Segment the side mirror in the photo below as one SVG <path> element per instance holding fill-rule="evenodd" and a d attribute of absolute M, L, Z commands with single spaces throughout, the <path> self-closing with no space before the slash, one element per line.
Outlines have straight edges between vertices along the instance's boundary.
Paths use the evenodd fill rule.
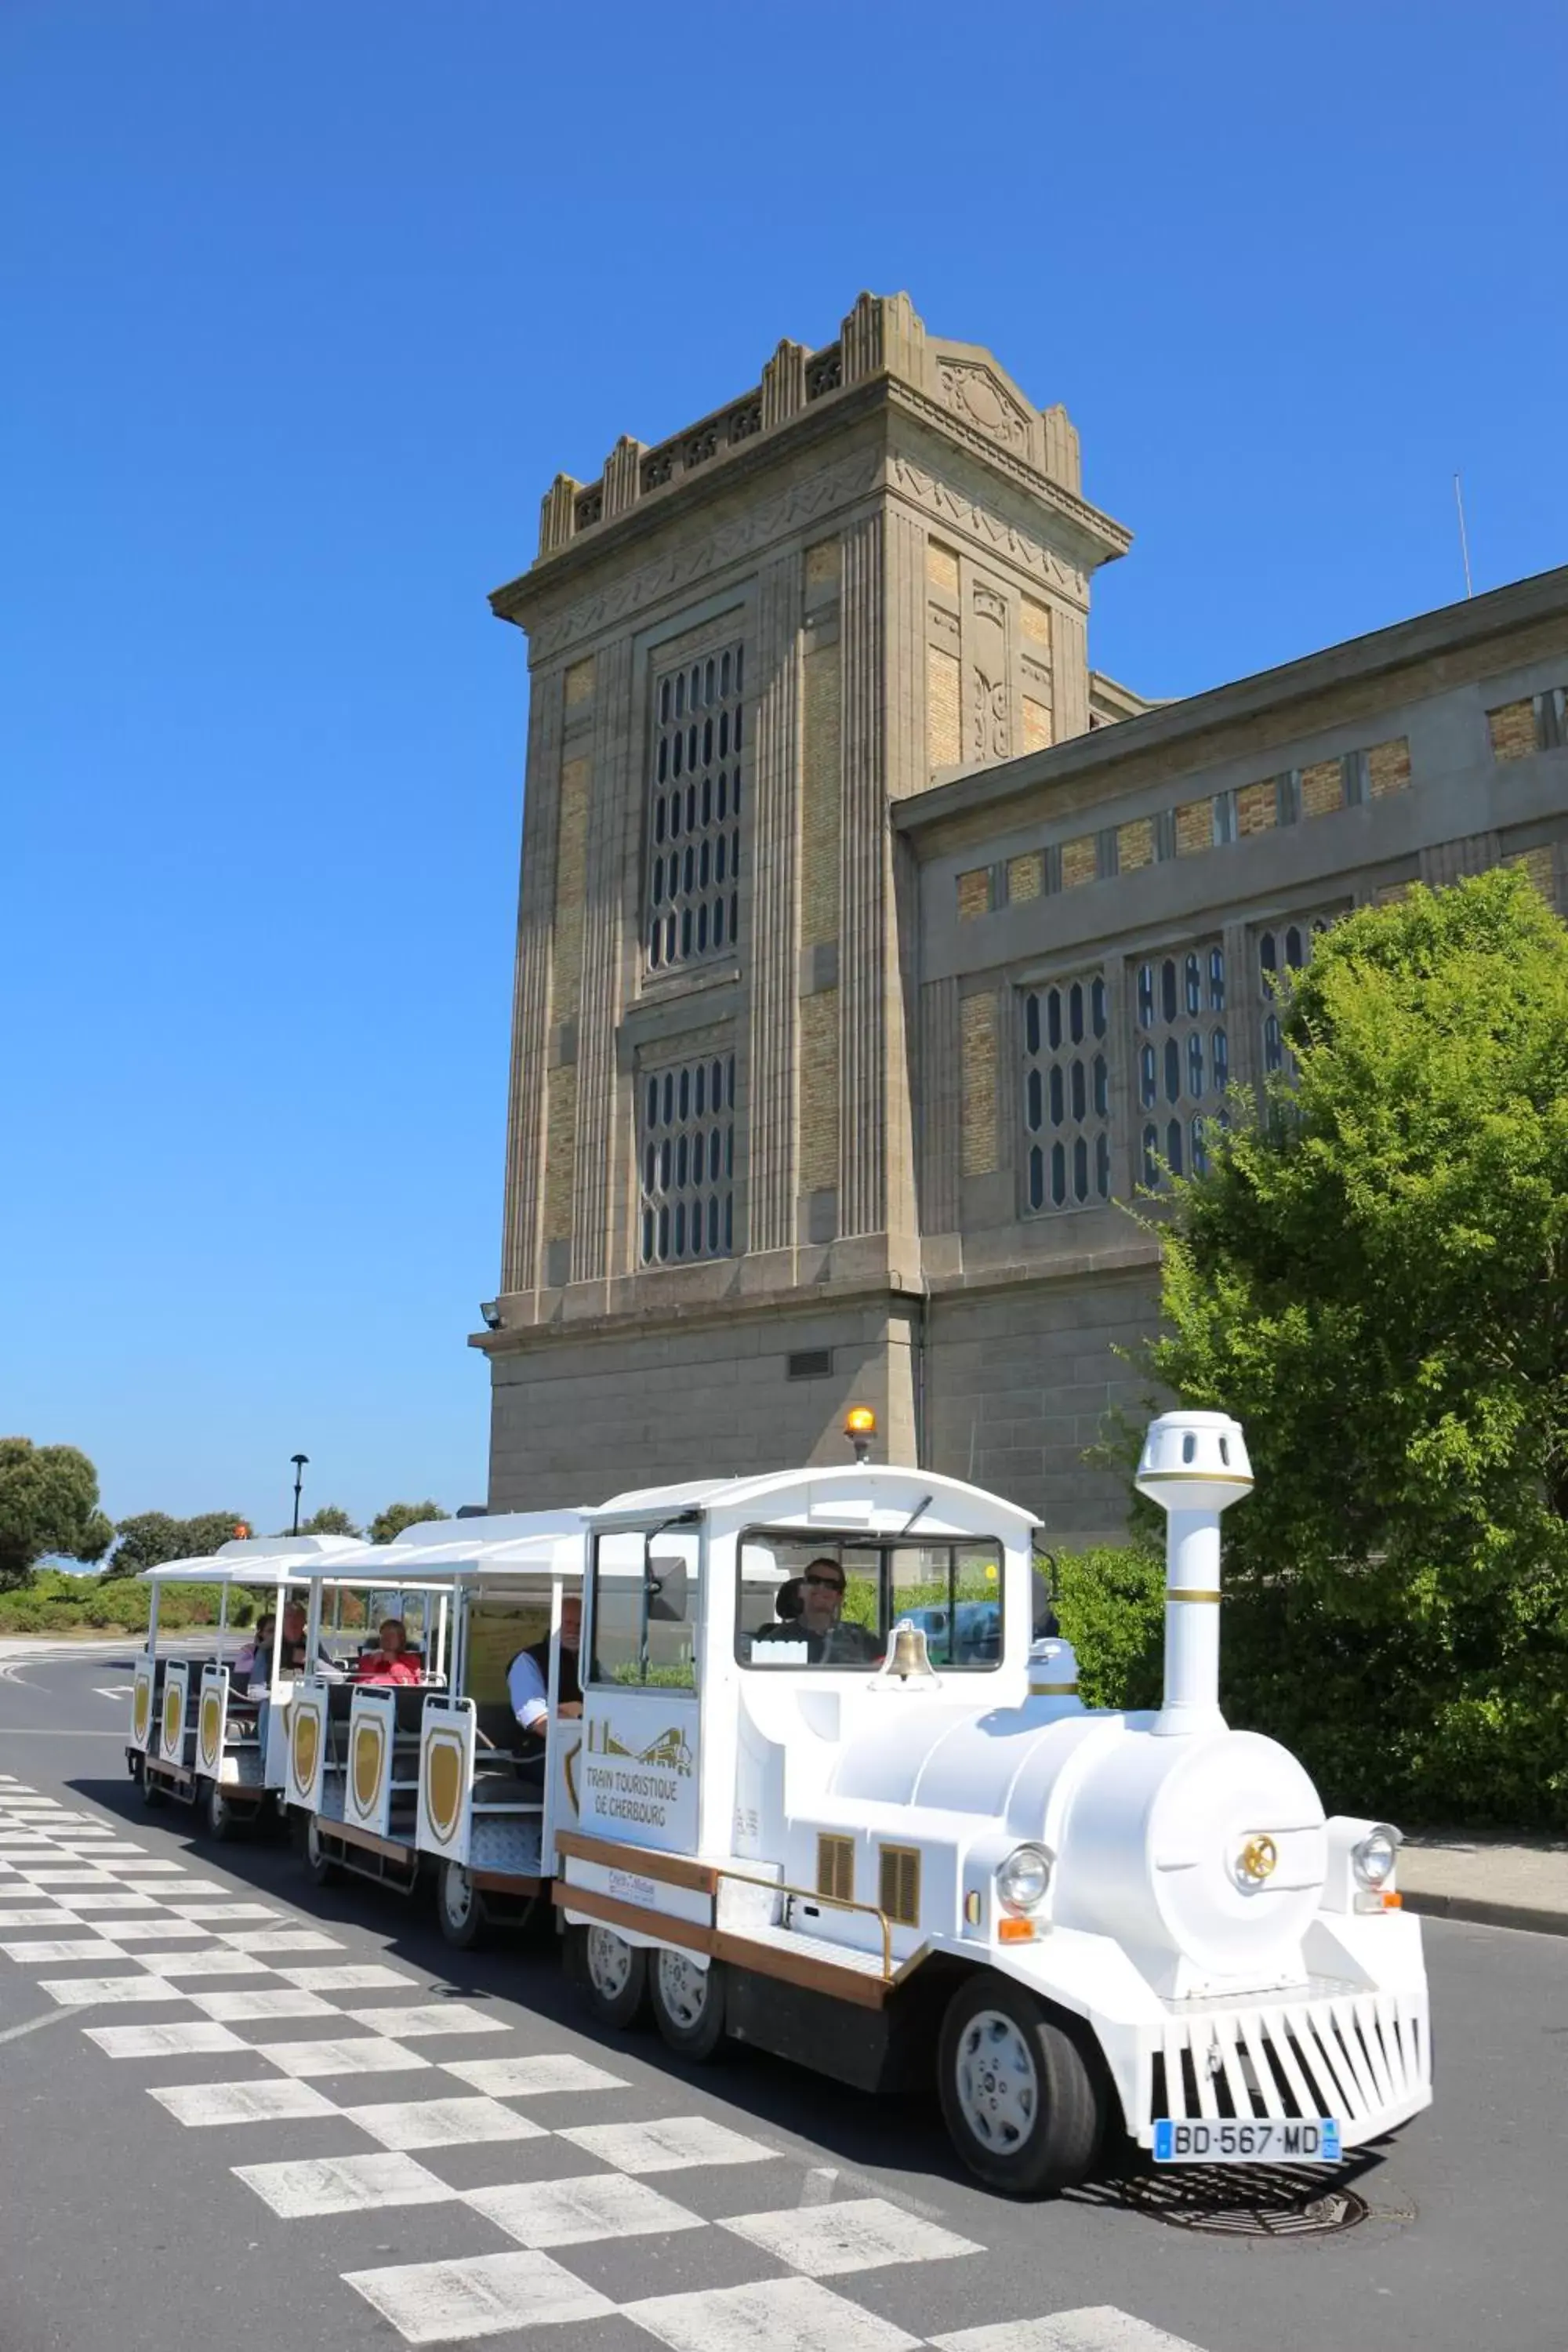
<path fill-rule="evenodd" d="M 689 1582 L 687 1563 L 681 1557 L 676 1556 L 651 1559 L 649 1566 L 647 1582 L 647 1614 L 650 1622 L 686 1622 Z"/>

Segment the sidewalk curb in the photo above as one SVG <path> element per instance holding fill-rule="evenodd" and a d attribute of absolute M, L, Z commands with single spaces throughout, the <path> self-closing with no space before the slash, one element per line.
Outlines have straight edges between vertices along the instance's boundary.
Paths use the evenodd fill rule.
<path fill-rule="evenodd" d="M 1415 1914 L 1494 1927 L 1568 1937 L 1568 1911 L 1509 1902 L 1444 1894 L 1405 1892 L 1402 1907 Z"/>

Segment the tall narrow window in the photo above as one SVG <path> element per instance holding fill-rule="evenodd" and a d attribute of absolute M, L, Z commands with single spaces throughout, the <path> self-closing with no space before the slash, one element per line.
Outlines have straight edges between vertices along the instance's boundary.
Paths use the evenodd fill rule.
<path fill-rule="evenodd" d="M 641 1074 L 638 1121 L 640 1259 L 644 1265 L 660 1265 L 727 1256 L 733 1252 L 734 1058 L 730 1055 L 716 1055 Z"/>
<path fill-rule="evenodd" d="M 1224 1097 L 1229 1079 L 1229 1040 L 1226 1021 L 1226 974 L 1223 946 L 1214 940 L 1141 963 L 1136 973 L 1137 1102 L 1143 1182 L 1157 1185 L 1164 1169 L 1178 1176 L 1207 1172 L 1210 1129 L 1226 1124 Z"/>
<path fill-rule="evenodd" d="M 1292 980 L 1310 960 L 1317 940 L 1327 930 L 1334 915 L 1321 912 L 1282 918 L 1254 931 L 1263 1007 L 1261 1037 L 1264 1071 L 1268 1074 L 1282 1073 L 1289 1080 L 1294 1077 L 1296 1068 L 1283 1036 L 1283 1016 Z"/>
<path fill-rule="evenodd" d="M 1077 1208 L 1110 1199 L 1111 1183 L 1110 1045 L 1107 989 L 1102 971 L 1094 971 L 1026 992 L 1021 1004 L 1024 1058 L 1025 1186 L 1027 1207 L 1036 1213 Z"/>
<path fill-rule="evenodd" d="M 647 970 L 657 972 L 733 951 L 737 939 L 742 861 L 748 723 L 744 697 L 744 648 L 738 643 L 656 677 L 647 822 L 645 950 Z"/>

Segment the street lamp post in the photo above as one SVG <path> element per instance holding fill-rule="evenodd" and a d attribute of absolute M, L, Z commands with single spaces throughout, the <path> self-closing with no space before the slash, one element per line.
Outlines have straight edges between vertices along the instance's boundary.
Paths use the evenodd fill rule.
<path fill-rule="evenodd" d="M 309 1457 L 301 1452 L 290 1457 L 295 1468 L 293 1520 L 291 1534 L 297 1537 L 299 1533 L 300 1511 L 303 1468 L 308 1465 Z"/>

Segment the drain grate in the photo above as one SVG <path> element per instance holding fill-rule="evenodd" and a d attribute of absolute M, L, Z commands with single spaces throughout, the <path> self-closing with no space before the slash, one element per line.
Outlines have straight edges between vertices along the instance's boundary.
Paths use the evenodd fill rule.
<path fill-rule="evenodd" d="M 1249 2168 L 1239 2174 L 1226 2168 L 1184 2168 L 1179 2175 L 1164 2171 L 1137 2176 L 1122 2185 L 1129 2205 L 1173 2227 L 1205 2233 L 1259 2239 L 1297 2238 L 1334 2233 L 1352 2228 L 1367 2217 L 1368 2204 L 1354 2190 L 1313 2173 L 1278 2168 Z"/>

